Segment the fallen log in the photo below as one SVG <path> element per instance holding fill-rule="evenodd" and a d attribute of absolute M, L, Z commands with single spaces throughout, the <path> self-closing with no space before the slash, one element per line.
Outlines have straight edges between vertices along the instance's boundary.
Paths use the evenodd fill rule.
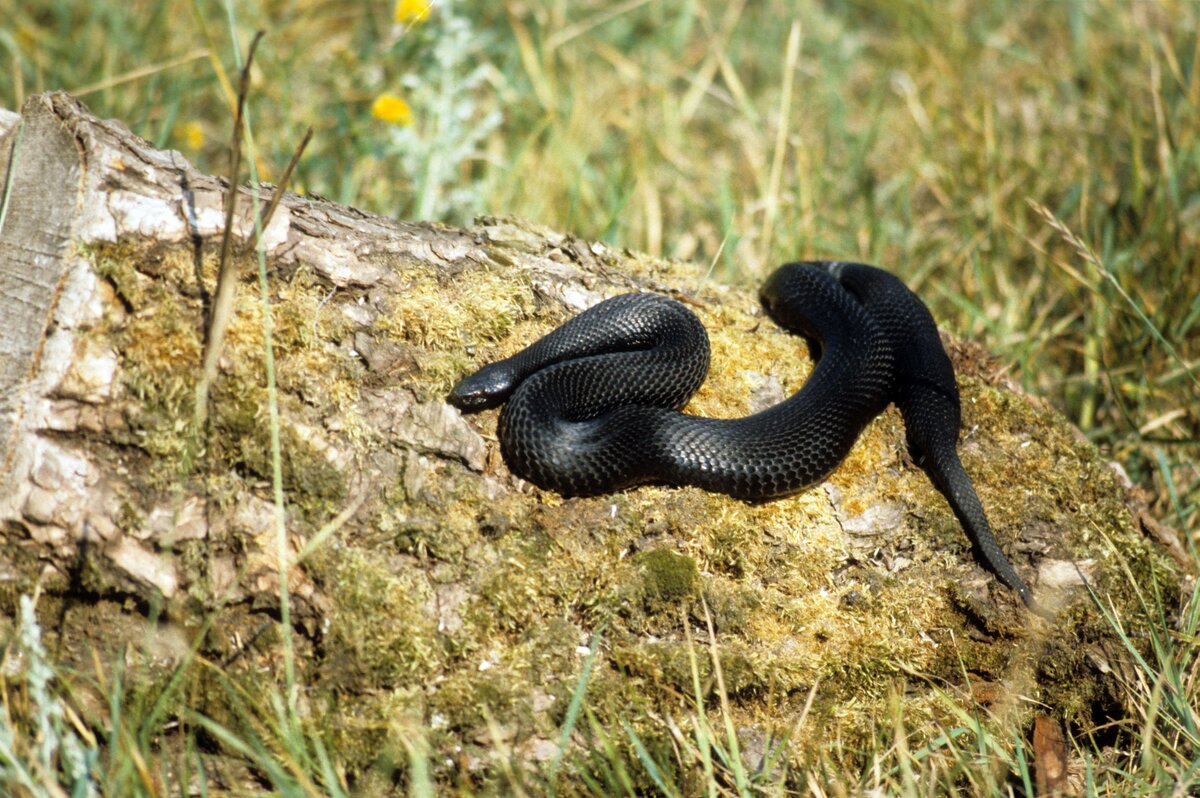
<path fill-rule="evenodd" d="M 1122 713 L 1112 679 L 1129 654 L 1094 604 L 1112 608 L 1136 634 L 1146 623 L 1139 595 L 1177 604 L 1183 576 L 1160 539 L 1148 538 L 1115 469 L 1056 412 L 1013 386 L 981 348 L 947 339 L 964 397 L 963 457 L 1006 552 L 1058 617 L 1041 622 L 977 564 L 948 505 L 907 457 L 901 421 L 893 409 L 872 423 L 844 464 L 822 485 L 784 500 L 752 505 L 695 489 L 648 486 L 605 497 L 566 500 L 513 478 L 497 452 L 494 411 L 466 418 L 444 401 L 455 380 L 487 361 L 511 354 L 602 297 L 633 289 L 687 298 L 713 336 L 713 370 L 689 412 L 730 417 L 771 404 L 798 389 L 812 365 L 797 340 L 766 322 L 751 290 L 709 284 L 695 264 L 660 261 L 508 219 L 484 218 L 468 229 L 392 220 L 317 198 L 287 193 L 260 238 L 255 236 L 255 195 L 269 200 L 273 186 L 242 187 L 233 226 L 238 283 L 231 325 L 203 414 L 195 406 L 230 186 L 90 112 L 67 95 L 32 97 L 18 115 L 0 114 L 0 174 L 5 176 L 0 255 L 0 612 L 12 617 L 18 594 L 35 592 L 65 661 L 91 666 L 91 651 L 130 649 L 167 668 L 199 652 L 259 695 L 279 678 L 280 559 L 286 559 L 289 606 L 309 715 L 353 771 L 402 746 L 413 727 L 427 730 L 439 773 L 487 769 L 500 749 L 537 768 L 548 760 L 585 662 L 592 662 L 589 705 L 604 720 L 626 719 L 643 739 L 669 741 L 671 720 L 695 712 L 694 654 L 705 711 L 720 712 L 713 696 L 724 693 L 748 757 L 791 728 L 789 757 L 810 762 L 836 740 L 847 757 L 888 715 L 898 684 L 907 689 L 902 715 L 915 728 L 987 705 L 1014 728 L 1033 722 L 1024 695 L 1058 719 L 1084 729 Z M 263 252 L 271 321 L 282 503 L 275 501 L 272 423 L 256 245 Z M 202 711 L 221 716 L 221 691 L 189 693 Z"/>

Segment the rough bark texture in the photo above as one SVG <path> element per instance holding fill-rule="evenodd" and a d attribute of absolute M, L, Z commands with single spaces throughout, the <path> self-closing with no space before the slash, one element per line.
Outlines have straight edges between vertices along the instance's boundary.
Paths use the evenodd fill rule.
<path fill-rule="evenodd" d="M 783 501 L 752 505 L 690 489 L 647 487 L 608 497 L 567 501 L 512 478 L 497 454 L 494 412 L 465 418 L 442 401 L 453 380 L 490 359 L 509 354 L 603 296 L 634 289 L 683 295 L 694 304 L 713 337 L 713 371 L 690 411 L 711 415 L 746 413 L 797 390 L 809 368 L 804 346 L 763 319 L 752 292 L 705 284 L 699 266 L 651 260 L 508 220 L 484 219 L 469 229 L 397 222 L 314 198 L 288 194 L 264 234 L 275 358 L 287 546 L 293 558 L 344 509 L 353 511 L 288 573 L 308 711 L 353 769 L 391 749 L 400 761 L 409 723 L 429 728 L 438 768 L 485 770 L 498 747 L 532 763 L 546 761 L 587 654 L 602 631 L 589 693 L 598 716 L 627 719 L 645 740 L 666 740 L 671 719 L 694 712 L 691 652 L 707 697 L 724 688 L 748 757 L 761 756 L 815 695 L 804 725 L 791 733 L 791 756 L 807 759 L 838 738 L 847 757 L 884 716 L 901 678 L 910 686 L 903 712 L 914 721 L 986 702 L 1024 712 L 1014 695 L 1032 696 L 1067 723 L 1085 726 L 1119 712 L 1110 679 L 1123 651 L 1081 587 L 1083 577 L 1135 627 L 1141 615 L 1135 592 L 1156 583 L 1168 602 L 1176 601 L 1181 579 L 1162 544 L 1145 537 L 1113 469 L 1055 413 L 1006 385 L 980 349 L 951 342 L 964 396 L 963 457 L 1010 558 L 1060 616 L 1053 626 L 1035 620 L 971 560 L 968 544 L 943 499 L 906 457 L 902 424 L 892 410 L 876 421 L 827 484 Z M 0 598 L 5 613 L 39 581 L 64 656 L 90 663 L 88 650 L 128 646 L 167 666 L 186 656 L 197 634 L 201 653 L 250 686 L 273 677 L 280 589 L 261 299 L 254 256 L 239 254 L 244 277 L 204 429 L 193 429 L 193 405 L 228 187 L 57 93 L 31 98 L 19 118 L 0 114 L 0 170 L 9 191 L 0 236 Z M 234 234 L 243 254 L 254 230 L 250 188 L 243 188 Z M 196 689 L 189 698 L 219 718 L 222 691 Z M 718 683 L 707 642 L 710 617 L 722 668 Z"/>

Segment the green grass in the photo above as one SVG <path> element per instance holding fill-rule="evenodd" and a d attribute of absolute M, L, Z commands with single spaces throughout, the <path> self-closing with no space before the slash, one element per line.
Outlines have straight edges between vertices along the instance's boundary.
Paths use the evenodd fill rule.
<path fill-rule="evenodd" d="M 468 27 L 453 34 L 439 14 L 406 31 L 394 30 L 389 4 L 305 0 L 239 3 L 233 16 L 218 2 L 0 0 L 0 106 L 16 109 L 29 94 L 58 87 L 79 94 L 98 115 L 117 118 L 159 146 L 178 148 L 205 172 L 224 174 L 237 80 L 230 18 L 243 49 L 256 28 L 267 32 L 256 58 L 250 101 L 258 176 L 273 181 L 310 124 L 317 131 L 291 186 L 385 214 L 411 218 L 420 208 L 456 223 L 480 213 L 516 214 L 581 236 L 711 266 L 714 279 L 753 284 L 777 262 L 804 257 L 858 258 L 893 268 L 927 300 L 942 325 L 997 352 L 1015 379 L 1062 410 L 1148 493 L 1155 516 L 1189 533 L 1200 516 L 1200 7 L 1192 2 L 855 0 L 849 3 L 566 0 L 457 4 Z M 97 742 L 107 794 L 161 795 L 165 761 L 194 762 L 193 742 L 166 758 L 156 740 L 169 723 L 184 723 L 204 745 L 234 749 L 281 795 L 335 794 L 346 786 L 334 753 L 298 720 L 289 696 L 248 697 L 235 729 L 201 717 L 167 720 L 142 698 L 93 674 L 91 690 L 122 719 L 113 737 Z M 1071 741 L 1084 760 L 1089 793 L 1157 795 L 1198 776 L 1197 600 L 1177 619 L 1164 618 L 1152 660 L 1121 676 L 1132 724 L 1121 731 L 1137 744 L 1115 749 L 1089 738 Z M 1029 783 L 1018 740 L 994 739 L 965 720 L 935 747 L 910 752 L 900 724 L 881 725 L 874 764 L 861 772 L 839 770 L 836 755 L 799 782 L 810 794 L 851 794 L 868 788 L 916 796 L 957 788 L 996 796 Z M 594 742 L 595 794 L 621 792 L 637 770 L 669 794 L 772 794 L 771 779 L 744 773 L 726 734 L 695 718 L 669 752 L 647 750 L 633 728 L 597 728 L 581 698 L 576 731 Z M 38 708 L 26 688 L 6 681 L 4 720 L 27 732 Z M 414 125 L 404 130 L 371 116 L 372 102 L 388 92 L 411 104 Z M 404 738 L 413 795 L 433 794 L 421 777 L 425 738 L 411 729 Z M 514 792 L 537 790 L 513 773 Z M 53 796 L 57 770 L 40 774 Z"/>

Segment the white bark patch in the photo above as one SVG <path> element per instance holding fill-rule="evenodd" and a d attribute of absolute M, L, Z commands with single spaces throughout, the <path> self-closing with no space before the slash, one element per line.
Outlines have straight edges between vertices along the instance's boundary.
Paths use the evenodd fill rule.
<path fill-rule="evenodd" d="M 41 525 L 51 525 L 67 529 L 79 528 L 89 497 L 89 487 L 97 480 L 86 458 L 47 440 L 39 439 L 34 450 L 29 477 L 31 484 L 24 496 L 21 513 L 28 521 Z"/>
<path fill-rule="evenodd" d="M 349 465 L 350 457 L 348 451 L 340 449 L 331 444 L 330 440 L 318 428 L 294 421 L 290 424 L 298 438 L 310 446 L 313 451 L 323 457 L 330 465 L 339 470 L 345 470 Z"/>
<path fill-rule="evenodd" d="M 107 208 L 112 220 L 112 231 L 118 236 L 133 236 L 180 241 L 189 235 L 185 218 L 175 209 L 156 196 L 149 196 L 133 191 L 115 191 L 108 195 Z"/>
<path fill-rule="evenodd" d="M 114 566 L 135 582 L 158 590 L 168 600 L 174 597 L 177 590 L 178 580 L 174 566 L 164 558 L 145 548 L 133 539 L 123 538 L 105 552 Z"/>
<path fill-rule="evenodd" d="M 410 446 L 459 459 L 475 471 L 482 471 L 486 463 L 486 445 L 482 437 L 476 432 L 456 409 L 441 401 L 434 401 L 422 404 L 409 404 L 402 401 L 395 406 L 391 432 L 394 439 Z"/>
<path fill-rule="evenodd" d="M 302 239 L 296 247 L 296 255 L 299 260 L 310 265 L 334 285 L 340 288 L 351 285 L 364 286 L 372 286 L 388 273 L 383 267 L 360 260 L 356 253 L 352 248 L 337 242 Z"/>
<path fill-rule="evenodd" d="M 115 296 L 112 286 L 98 277 L 89 261 L 82 258 L 74 258 L 70 267 L 55 309 L 55 322 L 62 328 L 75 328 L 99 323 L 106 320 L 115 326 L 123 323 L 125 314 Z"/>
<path fill-rule="evenodd" d="M 173 506 L 160 505 L 153 508 L 148 515 L 145 522 L 136 535 L 143 540 L 154 539 L 164 545 L 170 545 L 181 541 L 204 539 L 208 534 L 208 524 L 206 516 L 204 502 L 197 498 L 189 498 L 180 505 L 177 512 Z"/>
<path fill-rule="evenodd" d="M 56 391 L 57 396 L 92 404 L 97 404 L 111 398 L 119 364 L 118 356 L 113 349 L 100 341 L 86 337 L 82 337 L 77 340 L 70 368 L 66 372 Z"/>
<path fill-rule="evenodd" d="M 1048 559 L 1038 563 L 1038 586 L 1063 590 L 1081 587 L 1085 585 L 1085 580 L 1092 577 L 1096 569 L 1095 561 L 1090 559 L 1077 561 Z"/>
<path fill-rule="evenodd" d="M 558 302 L 575 311 L 581 312 L 599 303 L 605 298 L 603 294 L 592 290 L 577 282 L 555 279 L 535 279 L 531 283 L 534 290 L 546 297 Z"/>

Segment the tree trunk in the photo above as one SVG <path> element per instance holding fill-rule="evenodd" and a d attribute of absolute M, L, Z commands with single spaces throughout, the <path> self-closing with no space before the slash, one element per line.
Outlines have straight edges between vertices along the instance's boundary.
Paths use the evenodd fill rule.
<path fill-rule="evenodd" d="M 201 652 L 247 681 L 271 679 L 281 601 L 280 551 L 287 552 L 290 609 L 314 717 L 338 734 L 339 751 L 353 768 L 400 744 L 394 723 L 399 706 L 436 732 L 438 749 L 467 751 L 438 768 L 483 767 L 490 747 L 502 743 L 534 765 L 548 756 L 588 650 L 603 632 L 589 695 L 598 716 L 627 718 L 648 739 L 668 735 L 659 718 L 691 707 L 690 640 L 707 641 L 710 617 L 736 726 L 746 739 L 764 741 L 798 717 L 812 689 L 817 699 L 791 739 L 794 757 L 811 756 L 831 735 L 863 740 L 886 711 L 897 674 L 929 674 L 905 705 L 913 717 L 943 716 L 984 696 L 1022 712 L 1017 693 L 1043 701 L 1060 717 L 1083 726 L 1114 701 L 1110 671 L 1124 651 L 1081 587 L 1084 579 L 1133 626 L 1143 623 L 1136 592 L 1156 580 L 1168 602 L 1177 602 L 1181 579 L 1166 547 L 1145 535 L 1111 466 L 1058 415 L 1013 388 L 978 348 L 950 341 L 964 399 L 963 457 L 1010 559 L 1060 613 L 1053 626 L 1034 619 L 971 558 L 970 547 L 944 500 L 907 458 L 901 421 L 892 409 L 876 421 L 825 485 L 775 503 L 749 504 L 687 488 L 645 487 L 606 497 L 566 500 L 511 477 L 497 451 L 494 410 L 466 418 L 443 401 L 453 381 L 487 361 L 512 353 L 599 298 L 632 289 L 685 295 L 713 335 L 713 371 L 689 412 L 735 416 L 778 400 L 799 388 L 810 366 L 798 342 L 763 320 L 752 291 L 708 285 L 699 266 L 653 260 L 510 220 L 482 219 L 470 230 L 395 221 L 312 197 L 286 194 L 262 236 L 274 358 L 284 547 L 277 536 L 264 304 L 254 248 L 254 191 L 242 186 L 233 231 L 237 284 L 233 318 L 203 415 L 195 408 L 229 187 L 57 93 L 31 98 L 18 117 L 0 114 L 0 174 L 6 175 L 0 241 L 0 568 L 3 612 L 40 584 L 64 657 L 86 664 L 89 650 L 127 645 L 167 664 L 185 657 L 198 633 Z M 706 645 L 697 644 L 705 690 L 717 690 Z M 208 695 L 204 710 L 219 715 L 220 697 Z"/>

